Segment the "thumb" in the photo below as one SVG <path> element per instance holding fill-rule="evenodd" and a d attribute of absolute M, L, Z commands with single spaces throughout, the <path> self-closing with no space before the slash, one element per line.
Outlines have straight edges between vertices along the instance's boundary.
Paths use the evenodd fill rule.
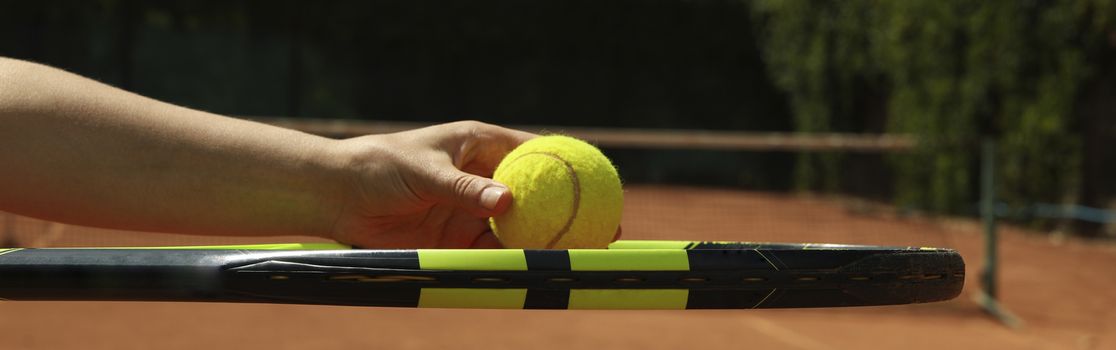
<path fill-rule="evenodd" d="M 435 175 L 439 178 L 434 180 L 429 192 L 436 202 L 452 205 L 480 217 L 489 217 L 498 215 L 506 211 L 512 200 L 511 194 L 507 187 L 491 179 L 466 173 L 455 169 Z"/>

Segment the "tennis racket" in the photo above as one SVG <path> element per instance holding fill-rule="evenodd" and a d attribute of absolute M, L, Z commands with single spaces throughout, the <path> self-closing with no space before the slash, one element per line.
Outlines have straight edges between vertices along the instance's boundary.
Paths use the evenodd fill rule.
<path fill-rule="evenodd" d="M 825 244 L 662 241 L 618 241 L 603 249 L 537 250 L 502 249 L 482 250 L 364 250 L 336 244 L 286 244 L 200 247 L 0 249 L 0 298 L 11 300 L 88 300 L 238 302 L 437 308 L 577 309 L 730 309 L 826 307 L 906 304 L 949 300 L 960 294 L 965 276 L 964 259 L 952 249 Z"/>

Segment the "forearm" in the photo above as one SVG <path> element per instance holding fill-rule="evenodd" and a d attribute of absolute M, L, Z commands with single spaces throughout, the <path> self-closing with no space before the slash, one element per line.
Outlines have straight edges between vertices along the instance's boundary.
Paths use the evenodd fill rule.
<path fill-rule="evenodd" d="M 55 69 L 19 61 L 0 59 L 0 210 L 71 223 L 114 228 L 202 234 L 326 234 L 344 202 L 338 160 L 326 155 L 333 141 L 295 131 L 220 116 L 155 101 Z"/>

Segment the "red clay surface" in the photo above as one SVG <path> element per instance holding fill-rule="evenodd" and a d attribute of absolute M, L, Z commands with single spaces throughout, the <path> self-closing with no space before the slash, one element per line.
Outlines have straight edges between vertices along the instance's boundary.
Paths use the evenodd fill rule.
<path fill-rule="evenodd" d="M 627 193 L 624 224 L 624 239 L 727 240 L 853 243 L 896 245 L 944 246 L 960 250 L 968 265 L 968 281 L 961 298 L 948 302 L 921 305 L 834 309 L 698 311 L 501 311 L 406 309 L 250 304 L 91 302 L 0 302 L 0 349 L 340 349 L 363 348 L 404 349 L 679 349 L 683 348 L 820 349 L 1116 349 L 1116 249 L 1112 245 L 1090 244 L 1075 240 L 1054 241 L 1044 235 L 1013 228 L 1002 229 L 1002 295 L 1004 304 L 1026 322 L 1021 330 L 1008 329 L 982 313 L 972 299 L 982 258 L 980 226 L 974 221 L 900 217 L 886 207 L 829 199 L 777 194 L 685 188 L 631 187 Z M 8 227 L 41 230 L 37 234 L 16 236 L 20 243 L 57 246 L 78 245 L 211 243 L 221 244 L 251 241 L 243 238 L 200 239 L 158 234 L 140 235 L 56 227 L 51 235 L 49 225 L 25 223 Z"/>

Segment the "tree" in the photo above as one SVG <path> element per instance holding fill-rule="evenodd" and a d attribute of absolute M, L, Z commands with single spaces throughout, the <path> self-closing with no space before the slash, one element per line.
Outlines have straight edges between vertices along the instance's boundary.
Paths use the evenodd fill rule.
<path fill-rule="evenodd" d="M 853 102 L 867 95 L 878 95 L 886 113 L 885 131 L 916 134 L 923 145 L 913 156 L 893 157 L 897 200 L 903 205 L 913 205 L 944 212 L 960 212 L 975 202 L 976 146 L 980 137 L 998 137 L 1001 144 L 1000 191 L 1007 200 L 1061 202 L 1076 198 L 1081 171 L 1081 133 L 1075 126 L 1075 107 L 1080 88 L 1092 69 L 1087 56 L 1094 46 L 1105 44 L 1112 22 L 1114 7 L 1111 0 L 1085 0 L 1042 3 L 1005 0 L 979 1 L 885 1 L 859 0 L 836 2 L 760 0 L 753 2 L 754 15 L 762 33 L 761 44 L 770 71 L 777 85 L 790 95 L 797 130 L 805 132 L 836 131 L 877 132 L 848 121 L 863 120 Z M 839 160 L 829 160 L 825 167 L 798 169 L 815 174 L 798 178 L 838 178 Z"/>

